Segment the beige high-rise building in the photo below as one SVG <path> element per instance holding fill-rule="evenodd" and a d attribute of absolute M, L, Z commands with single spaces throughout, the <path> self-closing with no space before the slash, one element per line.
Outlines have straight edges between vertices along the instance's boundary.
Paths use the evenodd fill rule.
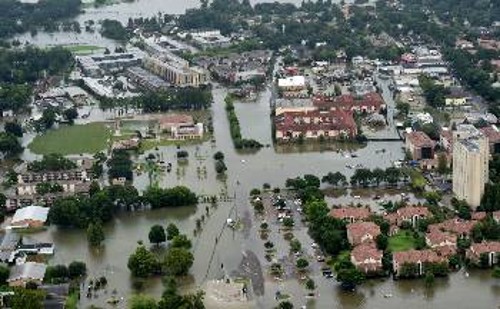
<path fill-rule="evenodd" d="M 453 145 L 453 191 L 457 198 L 461 200 L 465 200 L 472 208 L 478 207 L 484 193 L 485 185 L 488 180 L 489 150 L 487 137 L 472 125 L 459 125 L 457 131 L 454 132 Z"/>

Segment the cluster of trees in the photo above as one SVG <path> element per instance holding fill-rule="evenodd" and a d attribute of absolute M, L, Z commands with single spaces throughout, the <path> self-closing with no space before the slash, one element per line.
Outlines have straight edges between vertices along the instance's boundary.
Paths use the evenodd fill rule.
<path fill-rule="evenodd" d="M 8 110 L 19 111 L 27 108 L 31 100 L 32 92 L 31 84 L 43 78 L 47 75 L 55 75 L 69 68 L 73 63 L 73 59 L 71 54 L 68 50 L 58 47 L 47 49 L 42 49 L 31 47 L 27 47 L 23 49 L 3 50 L 0 54 L 0 110 Z M 13 12 L 9 9 L 6 11 L 0 10 L 0 15 L 6 12 Z M 0 30 L 4 21 L 0 16 Z M 56 4 L 58 1 L 49 0 Z M 6 4 L 1 2 L 0 7 Z"/>
<path fill-rule="evenodd" d="M 102 109 L 117 107 L 117 106 L 142 108 L 146 112 L 167 112 L 171 110 L 199 110 L 209 108 L 212 102 L 212 96 L 209 89 L 201 88 L 181 88 L 179 89 L 174 89 L 157 92 L 147 92 L 139 96 L 131 98 L 104 98 L 99 102 Z"/>
<path fill-rule="evenodd" d="M 225 172 L 227 169 L 226 165 L 224 161 L 224 154 L 221 152 L 219 151 L 215 153 L 213 157 L 214 157 L 215 163 L 215 169 L 217 173 L 217 174 L 221 174 Z"/>
<path fill-rule="evenodd" d="M 419 84 L 423 91 L 427 103 L 431 106 L 437 108 L 443 108 L 445 105 L 445 97 L 449 94 L 449 90 L 442 85 L 438 85 L 432 78 L 427 75 L 420 75 L 418 79 L 419 79 Z"/>
<path fill-rule="evenodd" d="M 263 145 L 257 141 L 252 139 L 245 139 L 242 137 L 240 125 L 235 111 L 234 104 L 234 99 L 228 95 L 225 99 L 227 116 L 229 123 L 230 128 L 230 132 L 234 145 L 236 149 L 260 149 Z"/>
<path fill-rule="evenodd" d="M 5 132 L 0 132 L 0 153 L 7 157 L 11 157 L 16 155 L 22 152 L 24 148 L 22 146 L 20 142 L 16 136 L 11 133 Z"/>
<path fill-rule="evenodd" d="M 485 192 L 482 198 L 481 204 L 479 210 L 490 212 L 500 210 L 500 156 L 496 154 L 490 162 L 489 167 L 489 175 L 490 183 L 486 184 L 485 188 Z"/>
<path fill-rule="evenodd" d="M 52 266 L 48 266 L 45 273 L 44 282 L 55 284 L 65 283 L 71 280 L 79 279 L 85 276 L 87 272 L 86 263 L 78 261 L 72 261 L 68 266 L 61 264 Z"/>
<path fill-rule="evenodd" d="M 35 31 L 39 27 L 50 30 L 58 27 L 58 20 L 65 19 L 75 16 L 81 11 L 81 0 L 43 0 L 36 3 L 25 3 L 13 0 L 5 0 L 0 3 L 0 37 L 6 38 L 18 33 L 22 33 L 28 31 Z"/>
<path fill-rule="evenodd" d="M 35 172 L 52 171 L 64 171 L 68 170 L 75 169 L 77 166 L 75 162 L 66 158 L 60 154 L 54 153 L 43 156 L 42 160 L 34 161 L 28 164 L 28 170 Z"/>
<path fill-rule="evenodd" d="M 109 169 L 108 174 L 110 179 L 117 179 L 123 177 L 128 181 L 132 181 L 133 177 L 133 163 L 130 158 L 130 154 L 128 151 L 119 149 L 114 149 L 111 158 L 107 161 L 107 165 Z"/>
<path fill-rule="evenodd" d="M 185 235 L 178 235 L 173 238 L 165 254 L 161 260 L 152 252 L 146 249 L 144 245 L 141 245 L 136 248 L 135 252 L 130 255 L 127 265 L 132 274 L 137 277 L 146 278 L 154 274 L 165 274 L 171 276 L 183 276 L 187 275 L 194 261 L 194 255 L 190 252 L 191 242 Z"/>
<path fill-rule="evenodd" d="M 129 35 L 125 27 L 118 21 L 116 20 L 106 19 L 102 21 L 101 28 L 101 35 L 107 38 L 119 41 L 125 41 L 128 39 Z"/>
<path fill-rule="evenodd" d="M 195 293 L 184 294 L 180 295 L 177 289 L 177 282 L 175 278 L 176 277 L 168 276 L 163 279 L 165 289 L 159 302 L 156 301 L 153 297 L 144 295 L 136 295 L 131 298 L 129 302 L 131 309 L 175 309 L 180 308 L 201 309 L 205 308 L 203 301 L 204 297 L 204 293 L 202 291 L 198 291 Z"/>
<path fill-rule="evenodd" d="M 187 206 L 196 205 L 198 201 L 197 195 L 188 188 L 184 186 L 178 186 L 170 188 L 162 188 L 151 186 L 144 192 L 143 197 L 144 202 L 152 208 L 154 209 L 168 207 L 172 207 Z"/>
<path fill-rule="evenodd" d="M 350 184 L 354 186 L 362 186 L 366 187 L 370 185 L 379 185 L 384 183 L 391 186 L 396 185 L 402 178 L 406 179 L 410 177 L 410 175 L 404 171 L 404 170 L 392 167 L 386 169 L 376 168 L 372 170 L 364 168 L 356 169 L 354 173 L 350 179 Z M 323 183 L 327 183 L 334 186 L 346 186 L 348 183 L 346 176 L 339 172 L 329 172 L 327 175 L 323 176 L 321 180 Z"/>

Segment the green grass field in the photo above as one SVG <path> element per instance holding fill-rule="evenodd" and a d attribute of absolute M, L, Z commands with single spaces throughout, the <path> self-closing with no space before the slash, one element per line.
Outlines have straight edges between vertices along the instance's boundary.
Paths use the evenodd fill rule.
<path fill-rule="evenodd" d="M 56 130 L 51 130 L 42 135 L 36 137 L 28 147 L 32 151 L 37 154 L 59 153 L 63 155 L 88 153 L 92 154 L 104 150 L 107 146 L 107 141 L 111 136 L 111 130 L 102 123 L 93 123 L 85 125 L 64 126 Z"/>
<path fill-rule="evenodd" d="M 74 54 L 84 55 L 85 54 L 89 54 L 97 52 L 102 51 L 105 49 L 103 48 L 98 46 L 88 45 L 63 45 L 64 48 L 68 50 Z"/>
<path fill-rule="evenodd" d="M 416 241 L 412 234 L 408 232 L 404 231 L 402 231 L 389 238 L 388 248 L 390 252 L 406 251 L 415 248 L 416 242 Z"/>

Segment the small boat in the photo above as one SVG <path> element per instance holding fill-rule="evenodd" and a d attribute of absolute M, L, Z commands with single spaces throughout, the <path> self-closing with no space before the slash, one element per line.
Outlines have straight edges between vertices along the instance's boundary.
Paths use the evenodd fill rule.
<path fill-rule="evenodd" d="M 390 293 L 386 293 L 385 295 L 384 293 L 384 298 L 391 298 L 394 296 Z"/>

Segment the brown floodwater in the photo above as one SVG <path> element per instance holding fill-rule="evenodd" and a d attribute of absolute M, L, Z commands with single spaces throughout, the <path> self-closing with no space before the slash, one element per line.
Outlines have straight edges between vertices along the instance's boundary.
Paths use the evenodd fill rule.
<path fill-rule="evenodd" d="M 106 276 L 109 283 L 107 289 L 99 291 L 96 297 L 89 299 L 82 297 L 81 308 L 91 305 L 105 306 L 115 289 L 117 296 L 125 299 L 134 292 L 143 292 L 159 297 L 163 288 L 159 277 L 148 280 L 138 289 L 126 266 L 128 257 L 135 249 L 139 240 L 148 244 L 147 235 L 151 225 L 176 223 L 182 231 L 193 238 L 195 260 L 189 280 L 182 282 L 184 291 L 200 287 L 208 280 L 219 278 L 237 269 L 245 250 L 251 250 L 259 257 L 264 268 L 269 264 L 265 261 L 263 243 L 258 234 L 259 222 L 254 222 L 253 212 L 248 202 L 248 194 L 251 189 L 268 183 L 272 186 L 283 186 L 285 179 L 308 173 L 321 176 L 331 171 L 340 171 L 349 175 L 353 171 L 346 168 L 346 164 L 362 164 L 369 168 L 390 166 L 393 160 L 401 159 L 403 155 L 401 142 L 373 142 L 357 150 L 358 158 L 348 158 L 335 151 L 312 152 L 308 151 L 281 151 L 270 147 L 253 154 L 240 154 L 235 151 L 230 138 L 223 100 L 226 91 L 218 87 L 214 91 L 215 102 L 213 106 L 215 144 L 208 142 L 201 145 L 182 147 L 190 153 L 188 162 L 179 166 L 175 159 L 175 147 L 162 147 L 152 153 L 159 153 L 165 161 L 174 163 L 173 172 L 161 174 L 158 180 L 162 186 L 184 185 L 189 186 L 199 194 L 226 196 L 227 201 L 219 202 L 217 208 L 211 208 L 200 233 L 193 235 L 196 219 L 205 213 L 205 205 L 119 214 L 114 221 L 106 226 L 106 239 L 104 248 L 99 251 L 89 249 L 84 231 L 59 229 L 55 227 L 31 236 L 37 239 L 51 241 L 56 244 L 56 255 L 49 260 L 49 264 L 68 263 L 74 260 L 84 260 L 88 265 L 90 277 Z M 298 307 L 306 305 L 311 308 L 433 308 L 495 308 L 500 298 L 500 283 L 490 277 L 487 272 L 473 272 L 467 277 L 464 272 L 453 273 L 448 279 L 437 279 L 433 288 L 425 288 L 423 281 L 395 281 L 391 279 L 370 281 L 352 293 L 340 291 L 336 282 L 319 276 L 319 265 L 313 262 L 311 275 L 318 285 L 319 297 L 313 301 L 306 301 L 304 288 L 295 279 L 277 283 L 265 275 L 265 294 L 253 299 L 248 307 L 270 308 L 277 304 L 274 298 L 276 290 L 291 295 L 290 299 Z M 256 102 L 237 103 L 236 108 L 243 132 L 243 137 L 254 138 L 265 144 L 272 144 L 269 111 L 270 91 L 265 91 Z M 226 181 L 216 178 L 212 154 L 219 150 L 224 152 L 228 168 Z M 245 216 L 246 227 L 241 231 L 234 231 L 224 227 L 227 218 L 235 218 Z M 312 242 L 303 226 L 298 226 L 293 232 L 312 256 L 314 254 L 308 244 Z M 289 247 L 280 234 L 273 234 L 269 236 L 277 245 L 277 256 L 286 256 Z M 136 175 L 135 182 L 138 188 L 144 188 L 150 183 L 146 174 Z M 329 204 L 349 203 L 348 197 L 328 198 Z M 382 148 L 386 149 L 385 153 L 375 152 Z M 127 307 L 122 301 L 118 308 Z M 147 153 L 137 159 L 142 160 Z"/>

